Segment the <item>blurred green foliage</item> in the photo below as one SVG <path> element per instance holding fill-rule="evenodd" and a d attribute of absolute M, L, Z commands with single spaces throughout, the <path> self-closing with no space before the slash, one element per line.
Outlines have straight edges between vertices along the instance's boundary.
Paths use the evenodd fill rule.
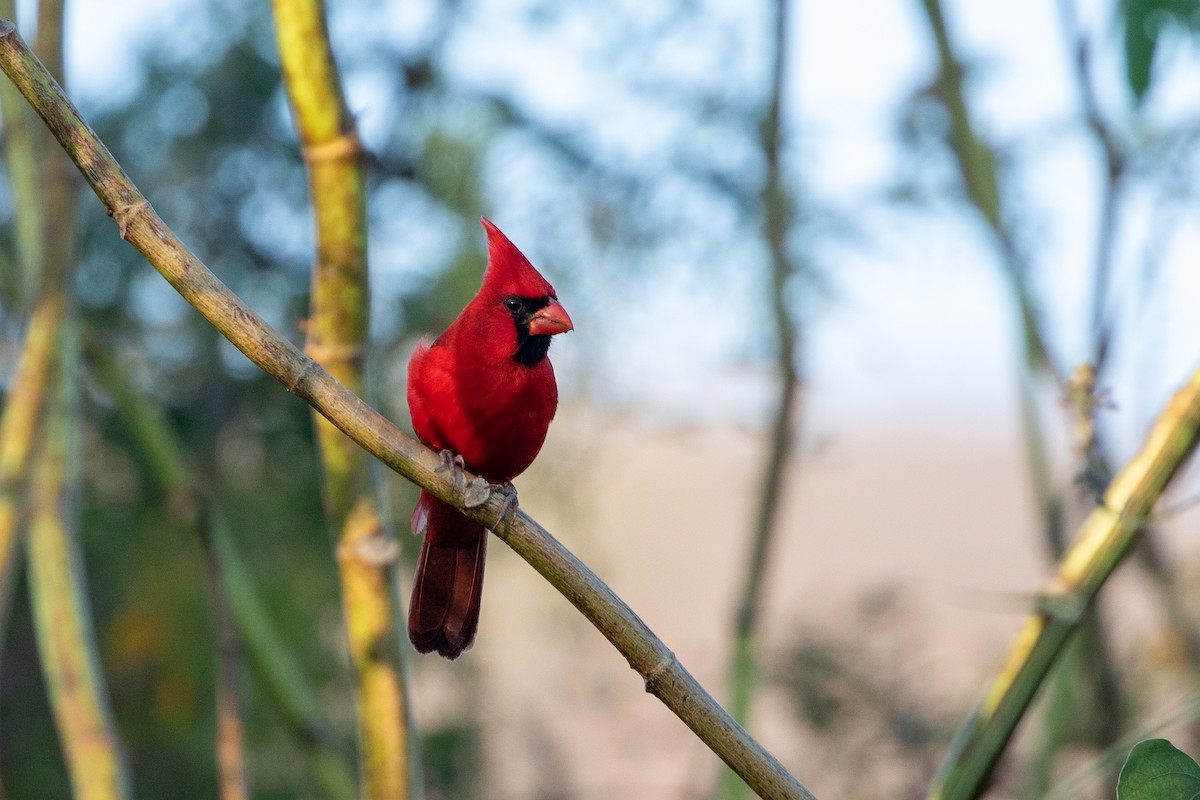
<path fill-rule="evenodd" d="M 1125 0 L 1122 4 L 1126 74 L 1127 82 L 1137 101 L 1141 102 L 1150 86 L 1153 66 L 1160 39 L 1175 27 L 1195 33 L 1200 31 L 1200 2 L 1196 0 Z"/>

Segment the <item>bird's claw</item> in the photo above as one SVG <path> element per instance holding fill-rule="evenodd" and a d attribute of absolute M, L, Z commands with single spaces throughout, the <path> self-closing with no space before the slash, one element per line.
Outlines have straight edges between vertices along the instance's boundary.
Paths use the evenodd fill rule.
<path fill-rule="evenodd" d="M 503 505 L 497 518 L 497 524 L 503 522 L 507 519 L 511 524 L 510 514 L 518 509 L 518 494 L 514 485 L 508 481 L 493 488 L 504 497 Z"/>
<path fill-rule="evenodd" d="M 463 471 L 465 468 L 465 462 L 462 456 L 454 453 L 448 449 L 443 449 L 438 453 L 442 464 L 434 471 L 438 473 L 450 473 L 457 493 L 463 493 L 464 489 L 463 482 Z"/>

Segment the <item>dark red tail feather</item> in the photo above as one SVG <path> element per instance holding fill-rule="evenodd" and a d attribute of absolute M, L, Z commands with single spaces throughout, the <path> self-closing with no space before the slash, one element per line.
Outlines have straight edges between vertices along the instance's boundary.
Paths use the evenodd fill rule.
<path fill-rule="evenodd" d="M 425 530 L 415 577 L 409 615 L 409 634 L 412 644 L 421 653 L 437 652 L 447 659 L 454 659 L 473 644 L 479 620 L 487 539 L 487 533 L 484 527 L 423 490 L 413 516 L 414 531 L 419 533 L 423 523 Z"/>

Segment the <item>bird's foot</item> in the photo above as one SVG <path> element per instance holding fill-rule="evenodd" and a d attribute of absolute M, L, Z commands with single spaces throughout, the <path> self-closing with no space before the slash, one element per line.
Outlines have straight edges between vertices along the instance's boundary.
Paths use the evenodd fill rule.
<path fill-rule="evenodd" d="M 448 449 L 443 449 L 438 453 L 441 460 L 441 465 L 434 471 L 438 473 L 450 473 L 457 493 L 464 493 L 463 478 L 463 471 L 465 468 L 465 463 L 462 456 L 454 453 Z"/>
<path fill-rule="evenodd" d="M 502 495 L 504 499 L 504 503 L 497 518 L 497 525 L 506 520 L 511 524 L 512 520 L 510 515 L 518 509 L 518 494 L 516 488 L 509 480 L 501 484 L 494 487 L 495 491 Z"/>
<path fill-rule="evenodd" d="M 486 503 L 490 496 L 492 487 L 484 478 L 476 477 L 467 483 L 462 493 L 464 506 L 466 508 L 475 508 Z"/>
<path fill-rule="evenodd" d="M 502 496 L 503 504 L 497 519 L 497 525 L 505 521 L 518 506 L 518 496 L 517 491 L 511 482 L 492 485 L 482 478 L 476 477 L 466 484 L 463 494 L 465 508 L 474 508 L 485 504 L 494 492 Z"/>

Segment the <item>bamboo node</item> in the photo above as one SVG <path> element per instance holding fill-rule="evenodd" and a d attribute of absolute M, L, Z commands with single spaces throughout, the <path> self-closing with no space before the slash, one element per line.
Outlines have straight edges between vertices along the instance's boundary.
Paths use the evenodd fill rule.
<path fill-rule="evenodd" d="M 361 155 L 363 149 L 356 128 L 351 128 L 350 130 L 329 141 L 318 144 L 307 145 L 301 146 L 301 152 L 305 160 L 310 163 L 355 158 Z"/>
<path fill-rule="evenodd" d="M 645 689 L 647 693 L 657 695 L 662 681 L 670 674 L 677 662 L 675 654 L 669 649 L 665 649 L 664 655 L 652 668 L 645 673 L 644 677 Z"/>
<path fill-rule="evenodd" d="M 316 363 L 312 358 L 306 356 L 298 360 L 299 364 L 287 382 L 286 387 L 289 392 L 294 394 L 303 381 L 308 377 Z"/>
<path fill-rule="evenodd" d="M 107 212 L 117 225 L 121 240 L 127 240 L 129 227 L 135 222 L 137 217 L 147 212 L 150 208 L 149 203 L 143 199 L 131 204 L 125 205 L 118 208 L 110 208 Z"/>
<path fill-rule="evenodd" d="M 381 531 L 370 536 L 361 538 L 342 544 L 339 548 L 339 555 L 343 558 L 353 558 L 362 563 L 374 566 L 389 566 L 395 563 L 399 557 L 399 545 L 396 539 L 390 535 Z"/>

